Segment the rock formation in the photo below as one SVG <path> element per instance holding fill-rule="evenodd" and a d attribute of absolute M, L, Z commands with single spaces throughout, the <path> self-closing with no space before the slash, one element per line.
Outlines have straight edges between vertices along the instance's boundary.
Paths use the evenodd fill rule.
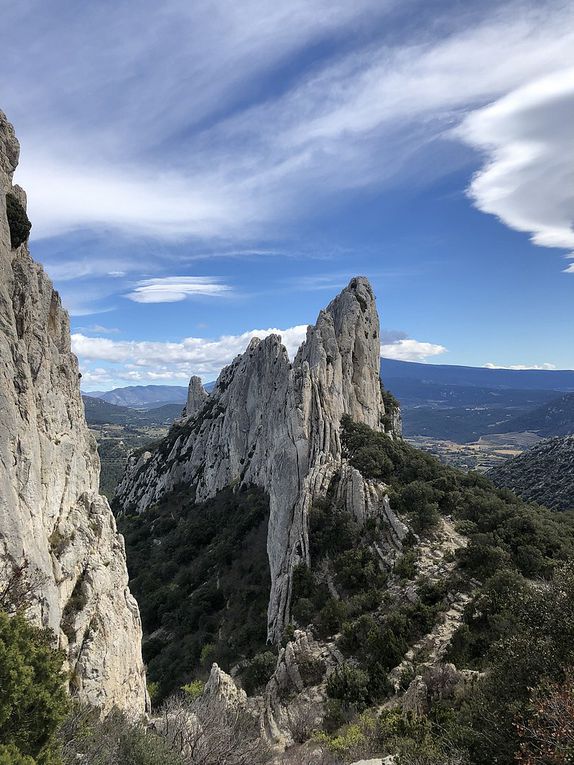
<path fill-rule="evenodd" d="M 201 378 L 197 376 L 192 376 L 189 383 L 187 401 L 182 414 L 182 418 L 189 418 L 198 412 L 202 407 L 207 399 L 208 395 L 203 386 Z"/>
<path fill-rule="evenodd" d="M 264 691 L 261 716 L 261 727 L 264 738 L 279 750 L 307 740 L 320 728 L 323 719 L 326 696 L 326 679 L 329 672 L 344 660 L 333 643 L 320 643 L 309 633 L 297 629 L 292 640 L 280 651 L 276 668 Z"/>
<path fill-rule="evenodd" d="M 106 500 L 98 493 L 99 465 L 95 442 L 86 425 L 80 392 L 77 360 L 71 351 L 68 316 L 43 269 L 31 259 L 25 241 L 14 248 L 6 211 L 6 194 L 18 200 L 22 214 L 27 200 L 22 189 L 12 185 L 12 176 L 18 162 L 19 146 L 12 127 L 0 111 L 0 561 L 4 575 L 26 560 L 31 577 L 40 582 L 31 613 L 36 622 L 52 629 L 67 657 L 71 689 L 81 700 L 109 709 L 114 705 L 136 715 L 144 712 L 146 695 L 141 649 L 141 630 L 138 607 L 129 590 L 123 541 Z"/>
<path fill-rule="evenodd" d="M 174 426 L 164 441 L 154 450 L 132 460 L 116 494 L 120 508 L 141 512 L 179 485 L 189 485 L 199 502 L 232 484 L 254 484 L 263 488 L 271 498 L 267 545 L 271 574 L 271 591 L 268 614 L 269 638 L 277 642 L 289 617 L 292 573 L 296 563 L 309 560 L 307 519 L 312 502 L 335 489 L 343 504 L 360 520 L 379 512 L 389 522 L 389 554 L 408 531 L 389 508 L 384 486 L 367 481 L 344 460 L 340 438 L 340 421 L 343 414 L 380 431 L 397 416 L 393 411 L 386 416 L 379 376 L 380 350 L 379 322 L 372 288 L 365 278 L 358 277 L 319 315 L 316 325 L 308 327 L 307 336 L 292 364 L 278 335 L 252 340 L 246 351 L 221 372 L 214 390 L 196 415 Z"/>

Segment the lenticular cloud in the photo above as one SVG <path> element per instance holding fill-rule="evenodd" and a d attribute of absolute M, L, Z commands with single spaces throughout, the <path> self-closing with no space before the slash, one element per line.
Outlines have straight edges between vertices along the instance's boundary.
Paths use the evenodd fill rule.
<path fill-rule="evenodd" d="M 490 105 L 469 115 L 458 131 L 463 140 L 486 154 L 487 162 L 474 178 L 469 189 L 469 194 L 479 209 L 497 216 L 500 220 L 513 229 L 529 233 L 534 243 L 541 246 L 574 249 L 574 129 L 574 68 L 569 68 L 520 88 Z"/>

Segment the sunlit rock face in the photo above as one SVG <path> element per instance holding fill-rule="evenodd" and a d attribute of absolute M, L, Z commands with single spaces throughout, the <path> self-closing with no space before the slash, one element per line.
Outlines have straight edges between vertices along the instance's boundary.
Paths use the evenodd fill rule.
<path fill-rule="evenodd" d="M 344 461 L 340 438 L 340 423 L 343 415 L 382 431 L 385 412 L 379 376 L 380 352 L 380 330 L 374 295 L 368 280 L 358 276 L 320 313 L 292 363 L 278 335 L 252 340 L 246 351 L 222 371 L 214 389 L 202 407 L 188 421 L 178 423 L 156 450 L 133 458 L 116 494 L 120 509 L 141 512 L 177 486 L 188 485 L 200 502 L 229 485 L 254 484 L 263 488 L 270 497 L 270 514 L 267 546 L 271 573 L 271 592 L 268 612 L 270 640 L 278 641 L 289 618 L 292 572 L 298 562 L 309 560 L 308 514 L 313 502 L 334 486 L 343 504 L 360 520 L 383 509 L 385 488 L 366 481 Z M 381 514 L 397 526 L 399 538 L 403 532 L 387 503 Z"/>
<path fill-rule="evenodd" d="M 189 383 L 188 390 L 187 401 L 182 414 L 183 418 L 189 418 L 198 412 L 204 404 L 208 395 L 203 386 L 201 378 L 197 376 L 192 376 Z"/>
<path fill-rule="evenodd" d="M 144 669 L 141 656 L 141 628 L 138 607 L 129 590 L 123 541 L 106 500 L 98 492 L 100 466 L 95 443 L 86 425 L 80 392 L 78 363 L 70 348 L 69 319 L 46 273 L 31 259 L 26 242 L 13 248 L 6 209 L 6 194 L 13 194 L 25 209 L 26 199 L 23 190 L 11 183 L 18 160 L 19 146 L 12 127 L 0 111 L 0 560 L 3 576 L 15 565 L 27 560 L 29 576 L 39 582 L 31 615 L 40 624 L 52 628 L 67 656 L 71 691 L 82 700 L 108 710 L 114 705 L 134 716 L 144 712 L 146 699 Z"/>

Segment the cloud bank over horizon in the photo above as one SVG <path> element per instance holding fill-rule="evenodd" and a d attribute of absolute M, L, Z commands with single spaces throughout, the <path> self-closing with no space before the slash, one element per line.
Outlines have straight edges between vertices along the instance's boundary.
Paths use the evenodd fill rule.
<path fill-rule="evenodd" d="M 306 337 L 307 325 L 298 325 L 287 329 L 268 328 L 251 330 L 237 335 L 227 335 L 214 339 L 194 337 L 188 337 L 176 342 L 117 340 L 106 337 L 90 337 L 81 333 L 73 333 L 72 338 L 72 348 L 80 360 L 83 387 L 105 386 L 115 384 L 122 385 L 159 382 L 186 383 L 194 373 L 211 380 L 239 354 L 244 352 L 251 339 L 255 337 L 263 338 L 271 334 L 280 335 L 290 358 L 294 357 Z M 402 360 L 423 361 L 447 351 L 440 345 L 407 338 L 401 332 L 382 332 L 381 356 Z"/>

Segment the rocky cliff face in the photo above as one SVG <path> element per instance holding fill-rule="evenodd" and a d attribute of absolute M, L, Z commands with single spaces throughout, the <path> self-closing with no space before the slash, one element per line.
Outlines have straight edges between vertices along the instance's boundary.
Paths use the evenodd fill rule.
<path fill-rule="evenodd" d="M 133 714 L 143 713 L 146 699 L 144 671 L 141 656 L 141 628 L 137 605 L 129 592 L 123 541 L 106 500 L 98 494 L 99 466 L 95 443 L 87 428 L 79 388 L 79 372 L 75 356 L 71 353 L 68 316 L 43 269 L 31 259 L 26 243 L 13 248 L 6 211 L 6 194 L 12 194 L 25 207 L 25 193 L 11 182 L 20 151 L 12 127 L 0 111 L 0 559 L 4 573 L 26 559 L 30 572 L 40 583 L 32 613 L 37 622 L 53 629 L 68 658 L 71 690 L 82 700 L 109 710 L 114 705 Z"/>
<path fill-rule="evenodd" d="M 199 502 L 232 484 L 254 484 L 266 490 L 270 499 L 268 550 L 271 573 L 271 593 L 268 613 L 270 638 L 278 641 L 289 616 L 292 572 L 298 562 L 309 560 L 308 515 L 312 502 L 334 490 L 344 505 L 360 519 L 379 511 L 388 520 L 390 546 L 398 545 L 406 530 L 386 503 L 384 487 L 364 480 L 343 458 L 339 432 L 341 418 L 344 414 L 375 429 L 384 429 L 390 418 L 386 417 L 379 376 L 380 337 L 378 316 L 371 286 L 365 278 L 353 278 L 348 287 L 319 315 L 316 325 L 308 327 L 307 337 L 291 364 L 278 335 L 252 340 L 247 350 L 222 371 L 215 388 L 203 406 L 187 421 L 178 423 L 155 451 L 134 457 L 117 492 L 118 504 L 126 510 L 141 512 L 179 485 L 189 485 Z"/>

